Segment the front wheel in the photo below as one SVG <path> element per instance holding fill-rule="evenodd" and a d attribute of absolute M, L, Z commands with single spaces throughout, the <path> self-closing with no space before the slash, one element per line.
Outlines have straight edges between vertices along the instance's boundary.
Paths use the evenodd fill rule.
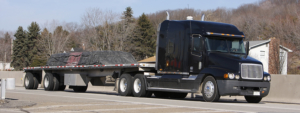
<path fill-rule="evenodd" d="M 262 97 L 246 96 L 245 97 L 246 101 L 249 103 L 259 103 L 261 101 Z"/>
<path fill-rule="evenodd" d="M 220 98 L 219 91 L 218 93 L 218 88 L 217 84 L 215 80 L 212 76 L 209 76 L 205 78 L 203 82 L 202 89 L 202 91 L 203 99 L 208 102 L 215 102 L 219 100 Z"/>

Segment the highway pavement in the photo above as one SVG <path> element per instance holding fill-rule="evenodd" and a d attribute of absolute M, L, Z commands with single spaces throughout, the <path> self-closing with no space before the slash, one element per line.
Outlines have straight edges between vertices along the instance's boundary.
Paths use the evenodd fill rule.
<path fill-rule="evenodd" d="M 67 89 L 64 91 L 45 91 L 40 88 L 37 90 L 27 90 L 23 87 L 16 87 L 16 90 L 7 90 L 6 96 L 7 100 L 11 103 L 22 104 L 27 102 L 27 105 L 10 107 L 4 105 L 0 105 L 0 113 L 55 113 L 122 113 L 158 113 L 162 112 L 183 113 L 225 113 L 248 112 L 252 113 L 259 112 L 277 112 L 284 113 L 291 112 L 295 113 L 300 112 L 300 104 L 280 103 L 273 103 L 263 102 L 255 104 L 249 103 L 242 99 L 238 99 L 237 101 L 233 101 L 233 99 L 221 98 L 220 102 L 205 102 L 201 97 L 195 98 L 190 98 L 190 95 L 186 98 L 181 100 L 175 99 L 166 99 L 156 98 L 153 96 L 150 98 L 126 97 L 120 96 L 117 93 L 109 91 L 93 91 L 89 90 L 84 93 L 74 93 L 71 89 Z"/>

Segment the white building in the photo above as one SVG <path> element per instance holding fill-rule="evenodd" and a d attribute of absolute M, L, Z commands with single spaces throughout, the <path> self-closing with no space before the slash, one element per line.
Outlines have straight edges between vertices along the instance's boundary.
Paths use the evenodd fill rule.
<path fill-rule="evenodd" d="M 270 45 L 271 39 L 269 40 L 251 41 L 249 41 L 249 47 L 250 51 L 249 52 L 249 56 L 250 56 L 262 62 L 263 64 L 263 68 L 265 72 L 269 72 L 270 52 Z M 281 64 L 280 69 L 282 69 L 277 71 L 280 72 L 282 73 L 280 74 L 287 74 L 287 64 L 288 52 L 293 52 L 293 51 L 281 45 L 279 45 L 279 56 L 280 66 Z"/>
<path fill-rule="evenodd" d="M 0 62 L 0 71 L 3 71 L 12 69 L 10 66 L 11 63 L 5 63 L 1 61 Z"/>

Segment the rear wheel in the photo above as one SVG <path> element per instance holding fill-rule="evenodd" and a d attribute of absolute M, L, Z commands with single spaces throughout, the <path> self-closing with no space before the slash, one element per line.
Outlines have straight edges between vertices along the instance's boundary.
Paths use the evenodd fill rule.
<path fill-rule="evenodd" d="M 246 96 L 245 97 L 246 101 L 249 103 L 259 103 L 261 101 L 262 97 Z"/>
<path fill-rule="evenodd" d="M 136 97 L 150 97 L 152 96 L 152 92 L 146 90 L 146 85 L 144 77 L 142 74 L 139 74 L 135 75 L 135 76 L 133 80 L 133 95 Z"/>
<path fill-rule="evenodd" d="M 205 78 L 203 82 L 202 92 L 203 98 L 205 101 L 210 102 L 215 102 L 219 100 L 220 98 L 219 91 L 218 93 L 218 88 L 217 84 L 215 80 L 212 76 L 209 76 Z"/>
<path fill-rule="evenodd" d="M 47 91 L 52 91 L 54 86 L 53 74 L 51 73 L 46 73 L 45 77 L 44 78 L 44 89 Z"/>
<path fill-rule="evenodd" d="M 34 78 L 32 73 L 28 72 L 27 72 L 25 76 L 25 79 L 24 84 L 26 89 L 33 89 L 34 87 L 34 79 L 32 78 Z"/>
<path fill-rule="evenodd" d="M 88 86 L 74 86 L 73 89 L 74 92 L 86 92 Z"/>
<path fill-rule="evenodd" d="M 132 80 L 132 76 L 129 74 L 123 74 L 120 78 L 119 82 L 118 91 L 121 96 L 131 96 L 132 94 L 132 83 L 133 85 Z"/>

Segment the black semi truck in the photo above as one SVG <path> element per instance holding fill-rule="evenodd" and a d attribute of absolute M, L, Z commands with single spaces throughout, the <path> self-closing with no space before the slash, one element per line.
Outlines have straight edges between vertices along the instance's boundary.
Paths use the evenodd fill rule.
<path fill-rule="evenodd" d="M 39 67 L 25 67 L 24 70 L 26 73 L 24 80 L 26 89 L 37 89 L 38 85 L 42 84 L 47 91 L 64 90 L 67 85 L 77 92 L 85 92 L 90 81 L 92 85 L 98 86 L 105 85 L 106 76 L 110 76 L 116 79 L 118 93 L 123 96 L 148 97 L 152 96 L 153 93 L 155 97 L 164 98 L 185 98 L 188 93 L 202 93 L 203 99 L 209 102 L 218 101 L 221 96 L 229 95 L 234 96 L 244 96 L 248 103 L 259 103 L 263 97 L 269 94 L 271 75 L 263 71 L 263 64 L 259 61 L 248 56 L 249 49 L 249 42 L 244 43 L 245 38 L 244 33 L 239 31 L 234 25 L 223 23 L 192 20 L 165 20 L 159 25 L 157 36 L 156 59 L 156 63 L 138 63 L 132 60 L 125 62 L 122 60 L 132 56 L 129 55 L 125 58 L 117 54 L 108 54 L 114 51 L 106 51 L 107 53 L 94 54 L 93 52 L 77 52 L 66 55 L 59 54 L 63 56 L 55 59 L 66 63 L 53 63 L 55 64 Z M 111 58 L 109 62 L 103 61 L 108 58 Z M 89 60 L 89 63 L 84 62 Z"/>

